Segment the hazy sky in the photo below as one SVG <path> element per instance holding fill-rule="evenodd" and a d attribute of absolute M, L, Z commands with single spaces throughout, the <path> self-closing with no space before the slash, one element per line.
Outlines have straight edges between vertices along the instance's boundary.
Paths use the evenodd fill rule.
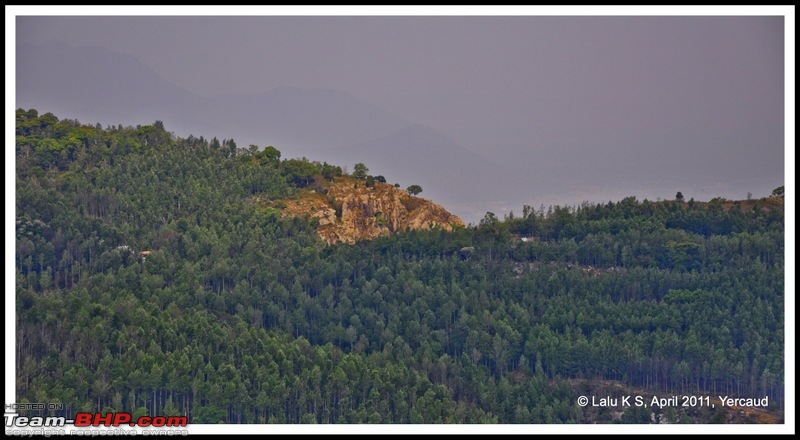
<path fill-rule="evenodd" d="M 515 130 L 531 136 L 545 130 L 555 136 L 582 126 L 581 132 L 601 133 L 614 128 L 646 132 L 671 120 L 685 127 L 692 120 L 718 127 L 727 125 L 733 115 L 754 118 L 753 125 L 781 121 L 783 86 L 783 17 L 169 17 L 19 17 L 16 43 L 58 40 L 81 46 L 101 46 L 137 57 L 172 82 L 200 95 L 261 93 L 278 86 L 321 87 L 343 90 L 413 120 L 417 119 L 458 135 L 463 128 L 474 127 L 470 135 L 480 135 L 482 126 L 507 133 L 507 141 L 518 142 Z M 738 115 L 729 114 L 738 106 Z"/>
<path fill-rule="evenodd" d="M 278 86 L 337 88 L 406 119 L 435 128 L 470 149 L 509 169 L 524 172 L 547 158 L 575 164 L 569 171 L 592 168 L 600 176 L 608 176 L 597 184 L 609 191 L 593 196 L 589 188 L 577 188 L 574 196 L 603 201 L 626 195 L 669 198 L 686 182 L 683 192 L 697 196 L 743 198 L 748 190 L 758 196 L 784 181 L 784 16 L 705 16 L 593 17 L 568 16 L 434 17 L 95 17 L 17 17 L 17 44 L 61 41 L 74 46 L 100 46 L 138 58 L 170 82 L 201 96 L 264 93 Z"/>

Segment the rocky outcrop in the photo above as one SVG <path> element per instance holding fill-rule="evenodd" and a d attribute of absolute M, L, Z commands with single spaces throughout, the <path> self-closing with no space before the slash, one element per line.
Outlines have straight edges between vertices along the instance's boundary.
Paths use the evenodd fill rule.
<path fill-rule="evenodd" d="M 464 226 L 463 221 L 440 206 L 428 200 L 412 196 L 403 190 L 387 184 L 376 182 L 374 187 L 367 187 L 365 181 L 347 177 L 338 177 L 332 182 L 328 182 L 312 190 L 305 190 L 294 199 L 284 201 L 286 206 L 283 210 L 283 216 L 305 216 L 318 219 L 317 231 L 321 238 L 330 244 L 341 242 L 352 243 L 407 230 L 440 228 L 447 230 Z"/>

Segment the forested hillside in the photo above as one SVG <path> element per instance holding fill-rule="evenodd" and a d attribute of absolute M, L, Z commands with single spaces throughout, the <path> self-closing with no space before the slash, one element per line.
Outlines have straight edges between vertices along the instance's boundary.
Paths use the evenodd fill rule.
<path fill-rule="evenodd" d="M 771 414 L 782 417 L 784 377 L 784 222 L 782 198 L 766 198 L 744 205 L 717 199 L 707 203 L 638 201 L 633 197 L 607 204 L 531 209 L 501 220 L 489 212 L 478 226 L 447 230 L 411 231 L 352 244 L 325 245 L 307 219 L 286 217 L 263 202 L 288 198 L 332 170 L 328 164 L 282 159 L 272 151 L 238 147 L 233 140 L 173 137 L 160 122 L 148 126 L 103 128 L 18 109 L 16 146 L 17 392 L 19 402 L 66 402 L 75 411 L 129 411 L 141 414 L 188 414 L 191 423 L 490 423 L 733 422 L 728 410 L 593 409 L 577 406 L 576 397 L 599 392 L 601 383 L 650 392 L 757 397 L 769 396 Z"/>

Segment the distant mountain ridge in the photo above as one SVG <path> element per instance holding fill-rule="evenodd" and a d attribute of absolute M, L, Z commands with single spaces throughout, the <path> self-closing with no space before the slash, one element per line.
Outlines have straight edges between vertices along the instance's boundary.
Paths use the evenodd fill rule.
<path fill-rule="evenodd" d="M 60 114 L 68 114 L 84 123 L 119 124 L 164 122 L 166 127 L 177 134 L 234 139 L 240 147 L 274 145 L 284 152 L 285 157 L 307 157 L 342 164 L 361 162 L 403 185 L 421 184 L 429 196 L 444 204 L 454 204 L 492 199 L 493 193 L 486 181 L 507 181 L 509 189 L 516 187 L 514 174 L 464 147 L 433 128 L 409 121 L 340 90 L 312 88 L 277 87 L 265 93 L 206 97 L 192 93 L 168 81 L 134 57 L 103 48 L 70 46 L 59 41 L 41 45 L 17 45 L 17 108 L 35 108 Z"/>
<path fill-rule="evenodd" d="M 453 200 L 451 194 L 467 191 L 476 199 L 491 198 L 491 189 L 485 184 L 485 180 L 500 181 L 507 178 L 510 183 L 515 181 L 506 173 L 498 173 L 488 161 L 477 154 L 465 149 L 455 142 L 432 128 L 414 123 L 386 136 L 347 145 L 340 145 L 331 150 L 338 157 L 348 163 L 361 160 L 369 164 L 373 172 L 392 178 L 398 173 L 393 170 L 403 170 L 403 176 L 411 180 L 411 183 L 419 183 L 425 188 L 426 194 L 436 200 Z"/>
<path fill-rule="evenodd" d="M 60 114 L 70 114 L 84 122 L 110 124 L 138 122 L 145 124 L 160 119 L 181 135 L 236 137 L 240 142 L 255 143 L 261 146 L 291 142 L 298 145 L 279 145 L 287 149 L 302 147 L 313 150 L 338 144 L 354 142 L 389 134 L 408 124 L 405 120 L 341 91 L 320 88 L 306 89 L 279 87 L 260 94 L 205 97 L 192 93 L 166 80 L 136 58 L 103 48 L 74 47 L 58 42 L 46 45 L 21 45 L 17 47 L 17 108 L 45 108 Z"/>

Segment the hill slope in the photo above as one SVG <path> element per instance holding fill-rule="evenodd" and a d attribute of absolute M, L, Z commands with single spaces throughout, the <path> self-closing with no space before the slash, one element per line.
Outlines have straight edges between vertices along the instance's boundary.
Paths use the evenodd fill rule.
<path fill-rule="evenodd" d="M 342 175 L 341 168 L 299 160 L 280 160 L 278 151 L 239 149 L 231 142 L 171 136 L 162 125 L 105 129 L 32 111 L 16 112 L 16 394 L 22 402 L 64 402 L 68 407 L 47 412 L 70 418 L 76 412 L 127 411 L 145 416 L 186 414 L 190 423 L 675 423 L 781 423 L 785 401 L 784 216 L 781 198 L 736 204 L 638 201 L 632 196 L 616 203 L 536 210 L 524 206 L 521 216 L 503 219 L 487 214 L 478 226 L 409 230 L 351 244 L 325 245 L 312 226 L 331 216 L 309 221 L 270 208 L 294 199 L 340 207 L 343 217 L 368 229 L 403 229 L 421 201 L 378 186 L 367 191 L 362 182 L 342 177 L 326 188 L 321 176 Z M 679 395 L 765 399 L 766 408 L 740 408 L 580 407 L 579 396 L 616 396 L 635 393 L 645 397 Z"/>

